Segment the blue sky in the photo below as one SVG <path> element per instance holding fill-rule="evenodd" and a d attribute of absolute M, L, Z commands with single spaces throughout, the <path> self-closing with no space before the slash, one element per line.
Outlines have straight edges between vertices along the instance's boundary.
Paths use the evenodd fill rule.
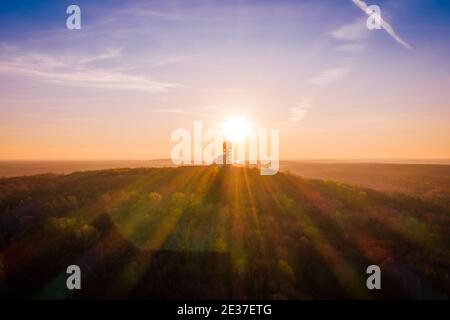
<path fill-rule="evenodd" d="M 279 128 L 281 133 L 282 158 L 450 158 L 449 141 L 450 66 L 449 60 L 450 2 L 434 0 L 404 0 L 366 1 L 380 6 L 383 18 L 391 25 L 396 35 L 412 47 L 407 49 L 384 30 L 368 30 L 365 26 L 366 15 L 351 0 L 269 1 L 213 1 L 207 0 L 155 1 L 15 1 L 3 0 L 0 10 L 0 158 L 72 159 L 77 158 L 167 158 L 170 150 L 170 132 L 177 127 L 188 127 L 197 119 L 215 125 L 231 113 L 243 114 L 258 126 Z M 82 29 L 69 31 L 65 26 L 67 15 L 65 11 L 69 4 L 80 5 L 82 13 Z"/>

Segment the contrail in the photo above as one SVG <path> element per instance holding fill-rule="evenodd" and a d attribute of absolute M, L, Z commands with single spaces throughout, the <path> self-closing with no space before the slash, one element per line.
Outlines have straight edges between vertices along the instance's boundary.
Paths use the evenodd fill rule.
<path fill-rule="evenodd" d="M 412 49 L 412 47 L 397 35 L 394 30 L 389 23 L 387 23 L 382 17 L 381 20 L 381 25 L 384 30 L 396 41 L 403 46 L 408 49 Z M 352 0 L 354 4 L 367 14 L 370 16 L 370 13 L 367 12 L 368 5 L 363 1 L 361 0 Z"/>

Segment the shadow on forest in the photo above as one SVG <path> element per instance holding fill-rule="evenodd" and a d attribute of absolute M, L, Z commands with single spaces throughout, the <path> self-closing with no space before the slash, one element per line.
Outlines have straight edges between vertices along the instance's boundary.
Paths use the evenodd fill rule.
<path fill-rule="evenodd" d="M 0 298 L 34 298 L 57 299 L 63 298 L 86 299 L 114 299 L 118 298 L 157 299 L 225 299 L 231 295 L 230 279 L 231 271 L 230 254 L 225 252 L 210 252 L 163 250 L 141 250 L 128 241 L 110 220 L 108 216 L 104 215 L 97 222 L 110 231 L 107 239 L 114 239 L 113 247 L 107 243 L 98 243 L 87 252 L 66 246 L 61 246 L 54 250 L 40 255 L 21 269 L 9 274 L 7 280 L 0 283 Z M 82 271 L 82 289 L 69 292 L 66 288 L 66 280 L 68 276 L 65 272 L 69 264 L 78 264 Z M 24 296 L 34 291 L 35 295 Z"/>

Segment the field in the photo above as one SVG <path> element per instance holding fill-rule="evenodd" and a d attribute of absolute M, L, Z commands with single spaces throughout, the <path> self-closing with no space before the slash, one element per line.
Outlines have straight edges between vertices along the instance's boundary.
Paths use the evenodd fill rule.
<path fill-rule="evenodd" d="M 305 179 L 290 173 L 280 173 L 274 176 L 261 176 L 257 169 L 206 166 L 202 167 L 119 169 L 81 172 L 64 175 L 41 175 L 0 179 L 0 296 L 11 298 L 183 298 L 288 299 L 359 298 L 364 299 L 397 298 L 429 298 L 448 299 L 450 292 L 450 206 L 444 192 L 423 193 L 407 190 L 403 193 L 377 190 L 326 180 Z M 80 265 L 82 272 L 82 290 L 67 291 L 65 268 L 71 264 Z M 366 287 L 366 267 L 372 264 L 380 265 L 382 272 L 382 290 L 369 291 Z"/>

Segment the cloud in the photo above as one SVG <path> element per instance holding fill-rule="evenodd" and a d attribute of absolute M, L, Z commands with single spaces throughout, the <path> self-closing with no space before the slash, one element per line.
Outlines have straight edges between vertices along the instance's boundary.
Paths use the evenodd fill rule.
<path fill-rule="evenodd" d="M 310 80 L 310 84 L 311 83 L 315 85 L 326 85 L 343 78 L 349 73 L 349 69 L 345 68 L 335 68 L 333 69 L 325 70 L 315 77 Z"/>
<path fill-rule="evenodd" d="M 113 12 L 113 16 L 121 15 L 121 16 L 137 18 L 145 18 L 143 19 L 154 18 L 164 20 L 183 20 L 187 18 L 181 9 L 184 7 L 178 6 L 161 6 L 157 2 L 153 1 L 128 1 L 125 6 L 118 6 Z"/>
<path fill-rule="evenodd" d="M 106 52 L 96 55 L 82 59 L 81 62 L 83 64 L 89 64 L 89 63 L 101 61 L 113 58 L 116 58 L 121 56 L 122 49 L 120 48 L 107 48 Z"/>
<path fill-rule="evenodd" d="M 357 19 L 355 22 L 345 25 L 329 33 L 331 35 L 335 38 L 340 40 L 344 40 L 348 41 L 357 40 L 365 38 L 368 34 L 368 30 L 364 19 Z"/>
<path fill-rule="evenodd" d="M 403 46 L 408 49 L 409 49 L 413 48 L 407 43 L 399 36 L 396 33 L 389 23 L 387 22 L 382 18 L 381 19 L 381 27 L 397 42 Z M 354 4 L 358 7 L 368 15 L 370 16 L 370 10 L 368 10 L 368 6 L 364 1 L 360 0 L 352 0 Z"/>
<path fill-rule="evenodd" d="M 131 15 L 136 17 L 151 18 L 160 18 L 170 20 L 181 20 L 183 17 L 179 15 L 169 13 L 157 10 L 154 10 L 149 8 L 139 7 L 135 7 L 137 8 L 132 8 L 125 10 L 121 10 L 120 13 L 127 15 Z"/>
<path fill-rule="evenodd" d="M 152 112 L 157 113 L 169 113 L 176 114 L 195 115 L 202 115 L 204 116 L 207 112 L 216 111 L 217 109 L 216 107 L 212 106 L 206 106 L 208 107 L 198 108 L 165 108 L 153 109 Z"/>
<path fill-rule="evenodd" d="M 352 23 L 344 25 L 333 31 L 328 33 L 333 37 L 338 40 L 345 42 L 346 43 L 341 44 L 334 49 L 337 51 L 352 53 L 360 53 L 364 52 L 366 48 L 369 31 L 366 26 L 365 18 L 358 18 Z"/>
<path fill-rule="evenodd" d="M 53 54 L 29 53 L 22 54 L 16 50 L 12 53 L 10 48 L 0 55 L 0 73 L 2 74 L 26 76 L 41 81 L 62 85 L 86 88 L 142 91 L 151 93 L 164 92 L 171 88 L 180 86 L 179 84 L 160 82 L 145 76 L 127 73 L 116 70 L 105 68 L 94 68 L 91 63 L 120 56 L 120 49 L 109 49 L 105 52 L 100 54 L 88 56 L 82 56 L 74 55 L 70 56 Z"/>
<path fill-rule="evenodd" d="M 193 111 L 189 110 L 185 110 L 180 108 L 167 108 L 165 109 L 156 109 L 152 110 L 152 112 L 157 113 L 169 113 L 180 114 L 184 114 L 195 115 L 200 113 L 198 112 Z"/>
<path fill-rule="evenodd" d="M 299 105 L 290 109 L 290 114 L 289 121 L 294 122 L 296 122 L 302 120 L 307 114 L 309 110 L 310 109 L 315 107 L 311 102 L 311 98 L 303 98 Z"/>

